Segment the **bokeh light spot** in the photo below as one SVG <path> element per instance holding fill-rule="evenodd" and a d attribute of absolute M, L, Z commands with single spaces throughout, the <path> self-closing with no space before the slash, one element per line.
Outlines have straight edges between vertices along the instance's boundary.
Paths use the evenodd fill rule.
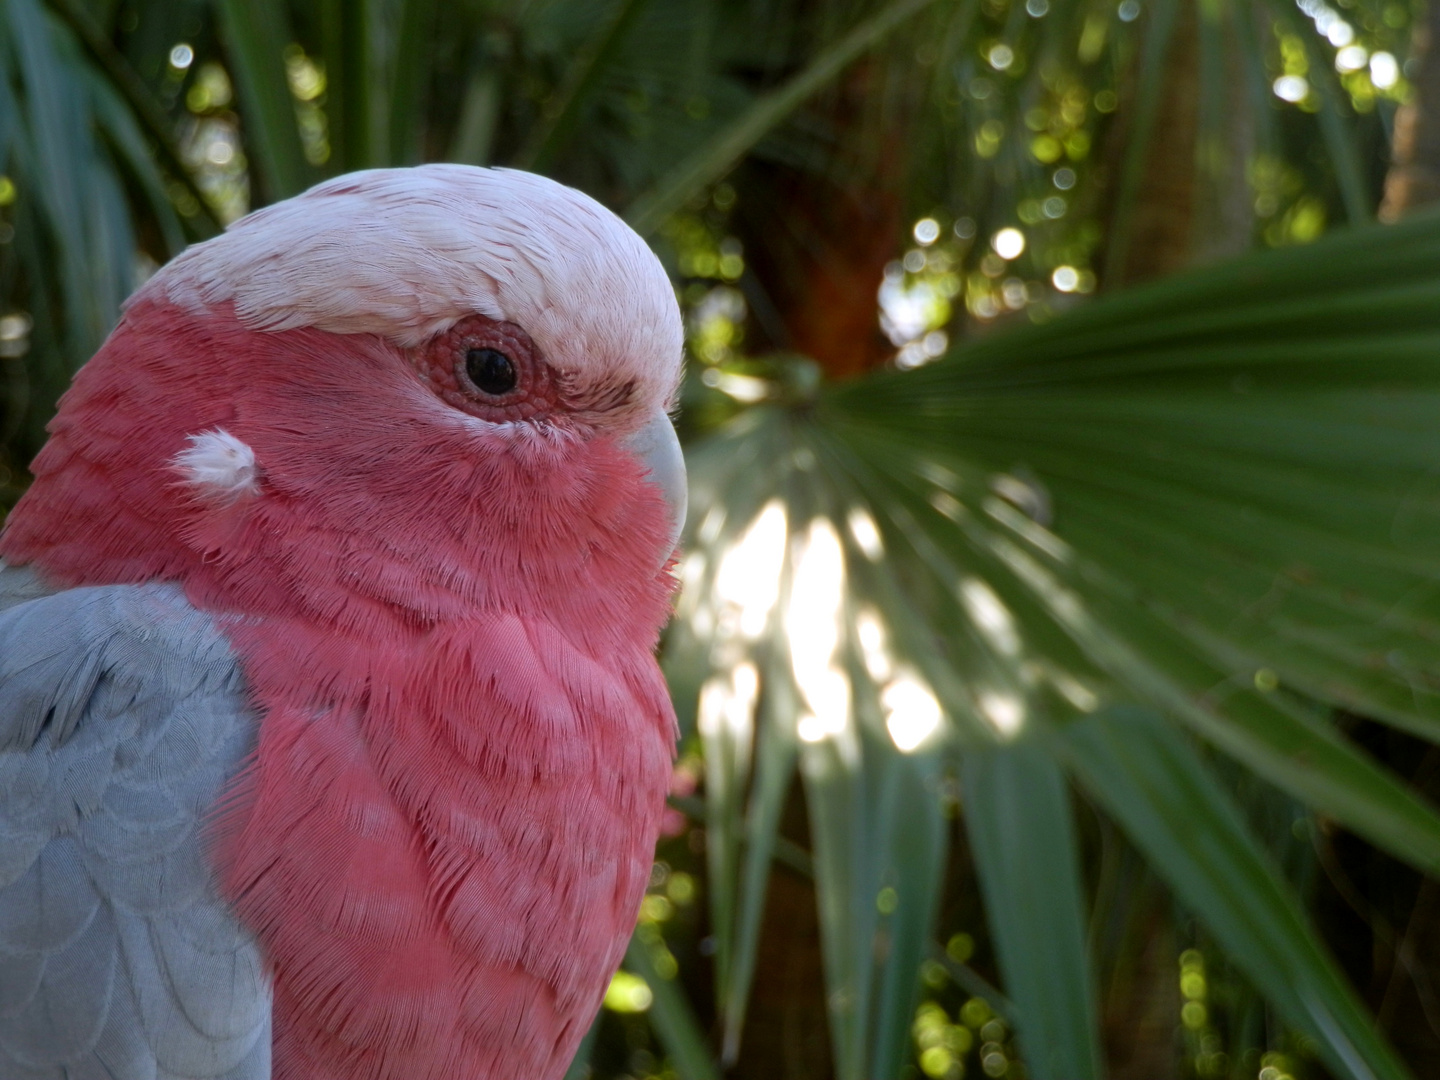
<path fill-rule="evenodd" d="M 1303 76 L 1295 75 L 1284 75 L 1274 80 L 1273 91 L 1276 96 L 1287 102 L 1297 103 L 1303 100 L 1309 93 L 1309 83 Z"/>
<path fill-rule="evenodd" d="M 1371 83 L 1379 89 L 1388 89 L 1393 87 L 1399 79 L 1400 70 L 1396 58 L 1388 52 L 1381 51 L 1373 54 L 1369 61 Z"/>
<path fill-rule="evenodd" d="M 996 254 L 1006 260 L 1014 260 L 1025 250 L 1026 240 L 1024 235 L 1018 228 L 1008 227 L 1000 230 L 992 237 L 991 245 Z"/>
<path fill-rule="evenodd" d="M 646 1011 L 653 1002 L 653 993 L 645 980 L 629 972 L 618 971 L 613 977 L 603 999 L 604 1006 L 614 1012 L 635 1014 Z"/>

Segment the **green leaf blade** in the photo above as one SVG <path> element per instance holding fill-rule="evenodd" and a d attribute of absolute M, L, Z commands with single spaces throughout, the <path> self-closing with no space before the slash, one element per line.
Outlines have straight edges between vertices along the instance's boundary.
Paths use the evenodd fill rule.
<path fill-rule="evenodd" d="M 244 110 L 244 133 L 249 151 L 271 202 L 297 194 L 312 183 L 313 174 L 305 158 L 282 54 L 291 39 L 287 12 L 279 0 L 215 0 L 230 69 L 237 82 Z"/>
<path fill-rule="evenodd" d="M 1116 819 L 1189 908 L 1205 921 L 1232 959 L 1290 1023 L 1317 1040 L 1329 1066 L 1352 1080 L 1404 1080 L 1411 1074 L 1383 1039 L 1306 921 L 1292 892 L 1284 885 L 1250 835 L 1239 814 L 1184 741 L 1154 715 L 1134 708 L 1099 712 L 1070 725 L 1061 736 L 1063 751 L 1089 795 Z"/>
<path fill-rule="evenodd" d="M 653 232 L 665 218 L 705 186 L 716 181 L 748 151 L 812 95 L 833 80 L 846 65 L 879 42 L 905 20 L 929 5 L 934 0 L 896 0 L 825 49 L 786 84 L 753 104 L 720 133 L 665 175 L 648 191 L 636 198 L 622 215 L 642 236 Z"/>
<path fill-rule="evenodd" d="M 961 774 L 966 824 L 984 896 L 987 919 L 995 941 L 1005 989 L 1017 1012 L 1018 1035 L 1029 1075 L 1039 1080 L 1085 1080 L 1102 1076 L 1092 975 L 1086 950 L 1085 917 L 1073 823 L 1062 771 L 1050 755 L 1033 741 L 964 754 Z"/>

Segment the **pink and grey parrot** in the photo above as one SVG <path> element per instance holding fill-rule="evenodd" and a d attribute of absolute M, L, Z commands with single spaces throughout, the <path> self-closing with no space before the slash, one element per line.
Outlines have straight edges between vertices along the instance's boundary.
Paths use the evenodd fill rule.
<path fill-rule="evenodd" d="M 349 174 L 249 216 L 160 269 L 129 301 L 121 322 L 65 395 L 27 490 L 0 539 L 0 1080 L 546 1080 L 563 1074 L 624 952 L 651 867 L 675 745 L 674 715 L 653 652 L 673 594 L 672 555 L 684 509 L 684 467 L 668 414 L 679 383 L 683 328 L 668 276 L 640 238 L 591 198 L 535 175 L 455 165 Z"/>

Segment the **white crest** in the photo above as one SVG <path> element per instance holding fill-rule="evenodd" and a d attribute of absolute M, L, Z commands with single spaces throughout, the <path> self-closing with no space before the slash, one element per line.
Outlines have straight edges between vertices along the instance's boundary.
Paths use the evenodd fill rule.
<path fill-rule="evenodd" d="M 253 329 L 274 331 L 309 326 L 337 333 L 376 333 L 406 347 L 414 346 L 470 314 L 515 322 L 529 334 L 551 365 L 585 379 L 633 380 L 643 399 L 666 402 L 678 383 L 683 345 L 683 327 L 671 282 L 654 253 L 622 220 L 587 195 L 543 177 L 518 171 L 457 165 L 429 165 L 414 168 L 365 171 L 342 176 L 237 221 L 221 236 L 190 248 L 158 272 L 135 298 L 160 296 L 192 309 L 232 302 L 239 319 Z"/>
<path fill-rule="evenodd" d="M 230 502 L 258 491 L 257 470 L 254 452 L 250 446 L 223 429 L 217 428 L 187 437 L 190 445 L 173 458 L 172 466 L 200 495 L 217 501 Z"/>

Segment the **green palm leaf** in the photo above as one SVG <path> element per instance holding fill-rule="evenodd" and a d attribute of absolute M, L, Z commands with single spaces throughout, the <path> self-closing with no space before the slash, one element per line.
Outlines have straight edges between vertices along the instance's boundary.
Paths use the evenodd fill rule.
<path fill-rule="evenodd" d="M 1346 740 L 1322 706 L 1356 707 L 1420 735 L 1435 737 L 1437 510 L 1440 307 L 1440 219 L 1353 231 L 1302 251 L 1254 256 L 1095 304 L 1047 324 L 989 337 L 925 368 L 840 384 L 807 401 L 752 411 L 692 455 L 696 528 L 675 652 L 694 668 L 676 686 L 727 678 L 737 746 L 751 747 L 750 723 L 796 725 L 813 828 L 832 1007 L 833 1037 L 843 1076 L 876 1067 L 875 962 L 865 954 L 880 929 L 873 900 L 901 843 L 895 822 L 915 830 L 937 799 L 922 777 L 944 745 L 962 748 L 966 820 L 1022 1042 L 1035 1075 L 1093 1075 L 1096 1041 L 1067 813 L 1044 755 L 1054 732 L 1113 701 L 1147 700 L 1281 788 L 1427 871 L 1440 865 L 1440 814 Z M 1248 968 L 1258 987 L 1349 1076 L 1403 1075 L 1297 915 L 1295 898 L 1257 866 L 1254 844 L 1194 779 L 1196 843 L 1215 854 L 1156 867 L 1200 910 L 1233 949 L 1246 947 L 1241 930 L 1217 927 L 1241 908 L 1290 920 L 1270 948 L 1291 989 Z M 711 817 L 734 814 L 737 853 L 748 764 L 728 749 L 735 770 L 708 792 Z M 1141 795 L 1111 807 L 1097 756 L 1080 774 L 1133 834 Z M 798 706 L 789 717 L 752 706 L 788 681 Z M 700 732 L 719 754 L 719 725 L 702 710 Z M 734 674 L 748 664 L 750 699 L 736 703 Z M 1045 798 L 1016 802 L 1022 772 Z M 912 868 L 907 887 L 926 889 L 927 871 Z M 920 950 L 903 956 L 914 979 Z M 1176 807 L 1146 809 L 1176 822 Z M 1049 889 L 1020 887 L 1049 874 Z M 1164 846 L 1135 833 L 1143 850 Z"/>
<path fill-rule="evenodd" d="M 635 198 L 624 215 L 641 234 L 647 234 L 695 194 L 722 177 L 736 162 L 810 97 L 829 84 L 852 60 L 877 44 L 904 21 L 930 4 L 934 0 L 894 0 L 819 52 L 806 67 L 773 92 L 755 102 L 709 141 L 662 176 L 652 187 Z"/>
<path fill-rule="evenodd" d="M 1020 1023 L 1020 1036 L 1029 1073 L 1038 1079 L 1075 1080 L 1103 1075 L 1099 1055 L 1078 861 L 1064 776 L 1056 761 L 1031 739 L 1016 744 L 965 754 L 962 775 L 967 825 L 985 896 L 987 914 Z"/>
<path fill-rule="evenodd" d="M 230 68 L 236 79 L 245 110 L 245 136 L 249 153 L 271 202 L 304 191 L 316 178 L 305 159 L 284 64 L 283 50 L 292 40 L 285 6 L 275 0 L 215 0 Z"/>
<path fill-rule="evenodd" d="M 1064 751 L 1087 791 L 1120 822 L 1185 904 L 1202 917 L 1235 961 L 1296 1028 L 1314 1037 L 1335 1073 L 1358 1080 L 1407 1077 L 1409 1073 L 1377 1034 L 1349 986 L 1315 936 L 1291 894 L 1251 836 L 1240 815 L 1183 739 L 1154 714 L 1134 709 L 1104 710 L 1071 725 L 1064 734 Z"/>

